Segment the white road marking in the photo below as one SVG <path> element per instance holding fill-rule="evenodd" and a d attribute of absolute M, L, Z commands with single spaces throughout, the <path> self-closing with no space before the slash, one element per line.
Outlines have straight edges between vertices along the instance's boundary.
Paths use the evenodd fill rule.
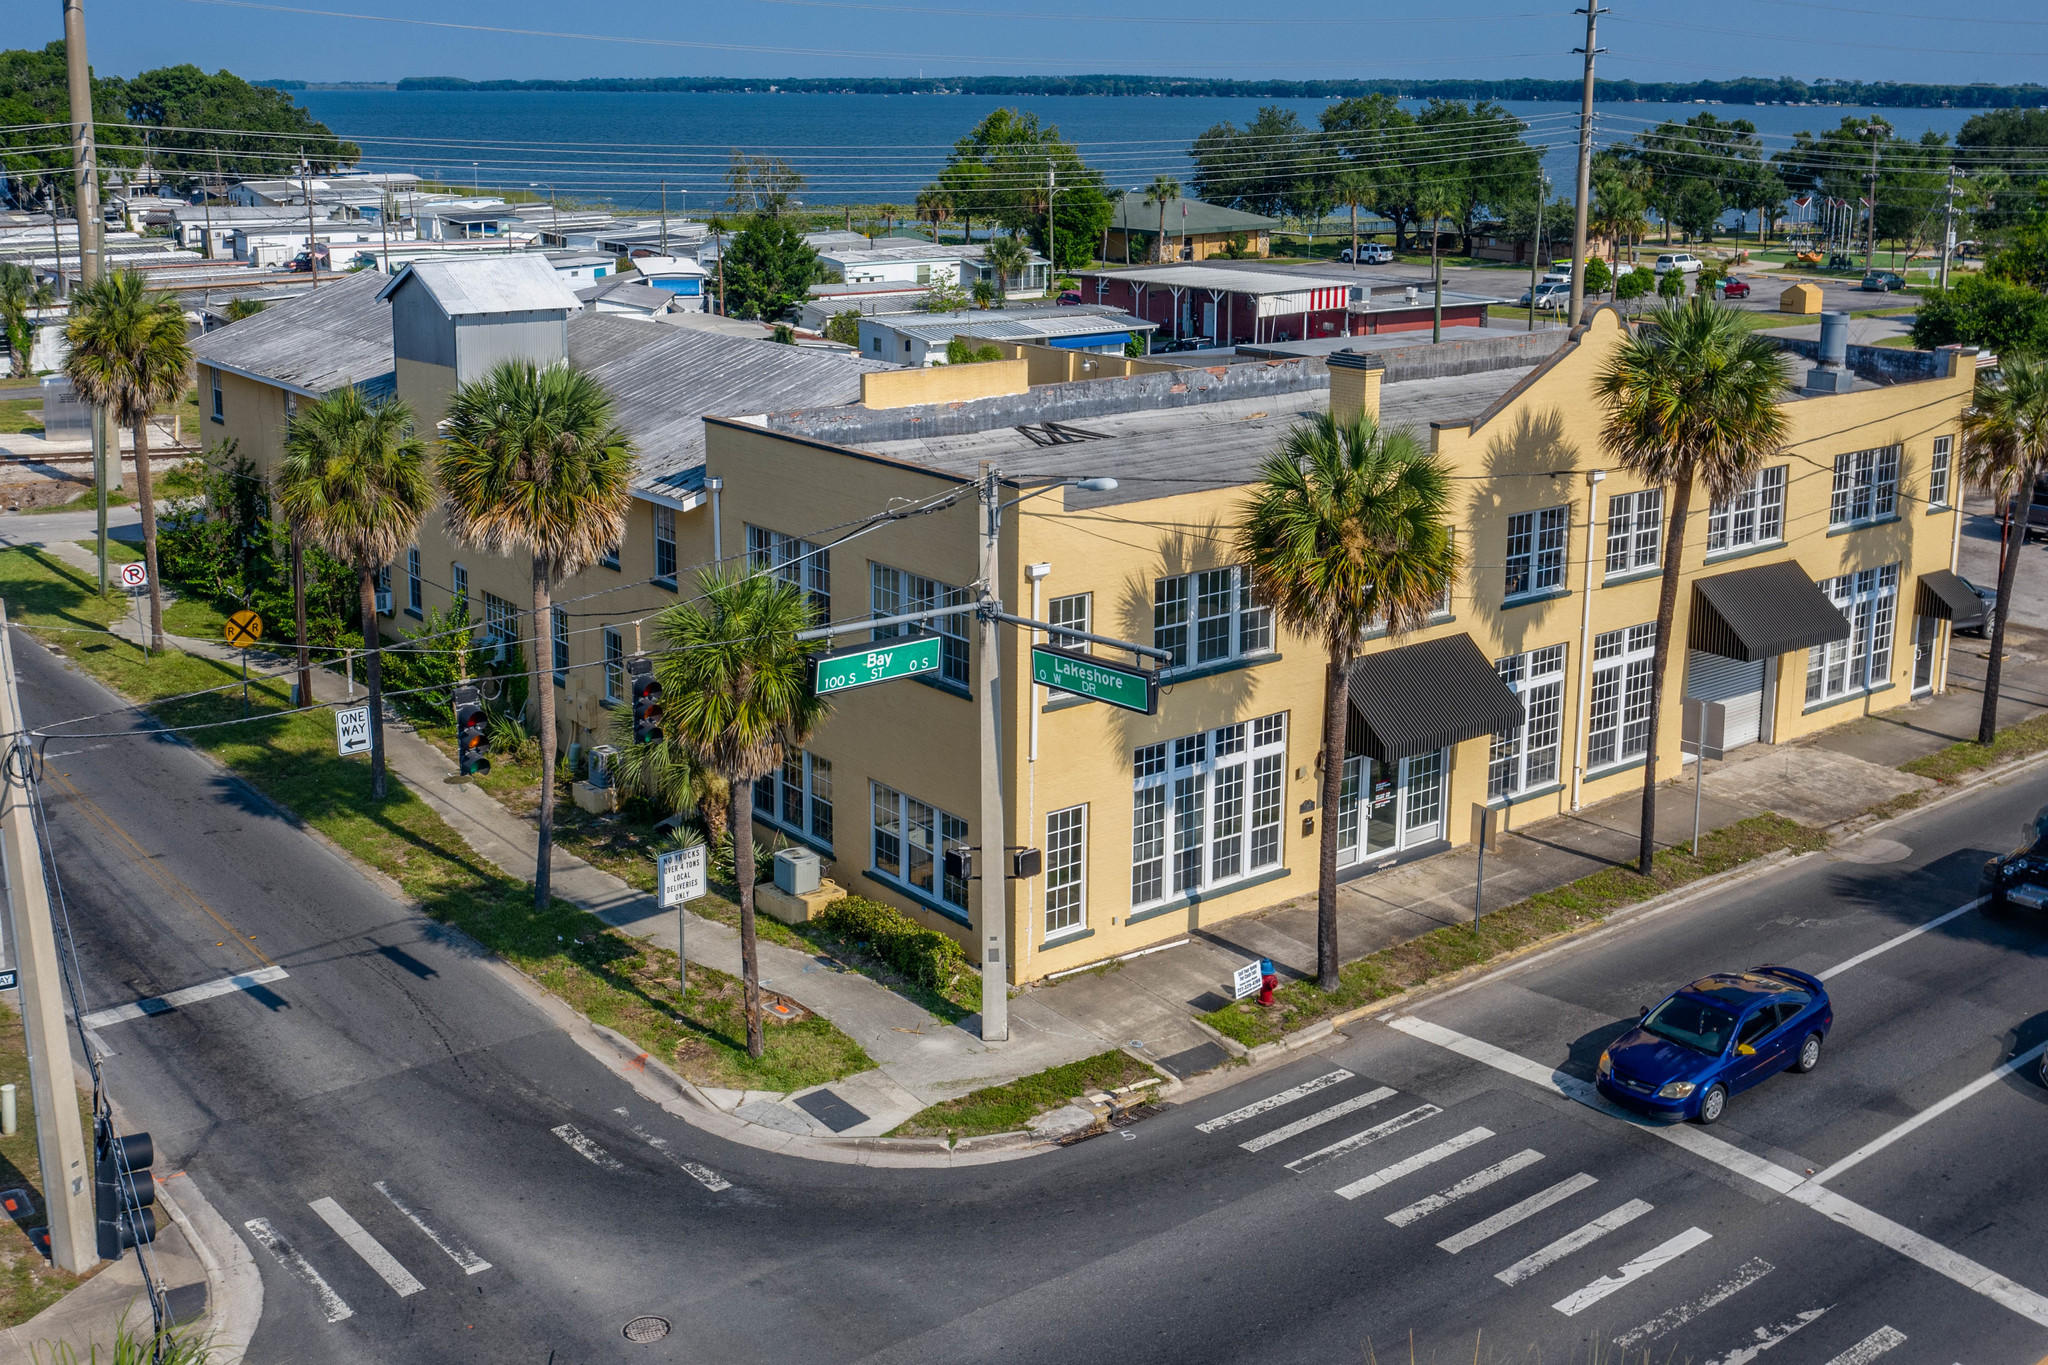
<path fill-rule="evenodd" d="M 1287 1169 L 1299 1173 L 1358 1150 L 1398 1131 L 1434 1117 L 1442 1112 L 1437 1106 L 1426 1104 L 1287 1163 Z"/>
<path fill-rule="evenodd" d="M 430 1225 L 392 1190 L 387 1182 L 375 1182 L 374 1187 L 399 1212 L 458 1265 L 469 1276 L 491 1269 L 491 1264 L 458 1239 L 445 1236 Z"/>
<path fill-rule="evenodd" d="M 282 967 L 270 966 L 261 969 L 174 991 L 88 1014 L 79 1022 L 88 1030 L 99 1029 L 117 1023 L 163 1013 L 179 1007 L 287 978 L 288 973 Z"/>
<path fill-rule="evenodd" d="M 1513 1053 L 1432 1023 L 1409 1016 L 1389 1021 L 1390 1027 L 1549 1089 L 1562 1096 L 1612 1116 L 1797 1201 L 2038 1324 L 2048 1328 L 2048 1299 L 1972 1260 L 1848 1200 L 1788 1170 L 1684 1124 L 1660 1125 L 1604 1100 L 1591 1085 Z"/>
<path fill-rule="evenodd" d="M 1825 981 L 1879 956 L 1980 906 L 1985 898 L 1981 896 L 1915 928 L 1902 933 L 1817 974 L 1818 978 Z"/>
<path fill-rule="evenodd" d="M 1554 1304 L 1555 1309 L 1566 1316 L 1574 1316 L 1618 1290 L 1668 1264 L 1680 1256 L 1711 1239 L 1711 1234 L 1695 1226 L 1625 1263 L 1614 1274 L 1602 1277 Z"/>
<path fill-rule="evenodd" d="M 1380 1188 L 1494 1136 L 1492 1131 L 1483 1127 L 1476 1127 L 1433 1147 L 1337 1189 L 1335 1193 L 1349 1201 Z"/>
<path fill-rule="evenodd" d="M 1653 1206 L 1640 1199 L 1632 1200 L 1585 1224 L 1496 1274 L 1495 1278 L 1510 1286 L 1518 1284 L 1652 1210 Z"/>
<path fill-rule="evenodd" d="M 1707 1365 L 1748 1365 L 1763 1353 L 1771 1349 L 1830 1311 L 1831 1307 L 1804 1311 L 1779 1323 L 1753 1329 L 1752 1341 L 1726 1355 L 1707 1362 Z"/>
<path fill-rule="evenodd" d="M 583 1134 L 574 1125 L 565 1123 L 552 1129 L 552 1133 L 585 1158 L 602 1169 L 615 1172 L 623 1169 L 623 1164 L 598 1144 Z"/>
<path fill-rule="evenodd" d="M 1510 1158 L 1483 1169 L 1438 1192 L 1388 1215 L 1386 1221 L 1398 1226 L 1407 1226 L 1463 1198 L 1543 1159 L 1543 1154 L 1532 1149 L 1525 1149 Z"/>
<path fill-rule="evenodd" d="M 337 1323 L 353 1316 L 353 1310 L 332 1288 L 320 1274 L 266 1218 L 247 1220 L 244 1226 L 277 1260 L 290 1273 L 313 1289 L 328 1323 Z"/>
<path fill-rule="evenodd" d="M 1866 1365 L 1907 1340 L 1906 1335 L 1886 1325 L 1831 1360 L 1827 1365 Z"/>
<path fill-rule="evenodd" d="M 1353 1078 L 1353 1073 L 1342 1068 L 1197 1125 L 1197 1132 L 1210 1133 L 1260 1115 L 1331 1086 Z"/>
<path fill-rule="evenodd" d="M 1724 1302 L 1771 1272 L 1775 1267 L 1761 1258 L 1754 1258 L 1739 1267 L 1731 1277 L 1692 1300 L 1669 1310 L 1614 1339 L 1614 1344 L 1624 1349 L 1662 1336 L 1684 1325 L 1702 1313 Z"/>
<path fill-rule="evenodd" d="M 716 1193 L 732 1188 L 731 1184 L 709 1168 L 697 1163 L 683 1160 L 670 1150 L 669 1140 L 650 1133 L 637 1124 L 630 1130 L 711 1192 Z M 623 1117 L 629 1117 L 629 1112 L 622 1107 L 613 1111 Z"/>
<path fill-rule="evenodd" d="M 310 1203 L 309 1207 L 402 1298 L 422 1291 L 425 1286 L 332 1198 L 323 1197 Z"/>
<path fill-rule="evenodd" d="M 1811 1177 L 1809 1183 L 1817 1185 L 1825 1183 L 2014 1072 L 2035 1062 L 2048 1050 L 2048 1041 L 2010 1059 L 1997 1068 L 1902 1122 Z"/>
<path fill-rule="evenodd" d="M 1596 1177 L 1580 1172 L 1521 1201 L 1462 1231 L 1437 1243 L 1440 1248 L 1455 1255 L 1571 1196 L 1598 1183 Z"/>
<path fill-rule="evenodd" d="M 1381 1102 L 1397 1093 L 1393 1088 L 1379 1087 L 1363 1095 L 1355 1097 L 1275 1129 L 1239 1144 L 1246 1152 L 1257 1152 L 1278 1144 L 1345 1115 Z"/>

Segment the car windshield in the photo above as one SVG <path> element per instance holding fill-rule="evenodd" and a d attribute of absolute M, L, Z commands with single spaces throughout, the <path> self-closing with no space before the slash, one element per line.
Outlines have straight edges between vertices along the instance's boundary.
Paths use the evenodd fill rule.
<path fill-rule="evenodd" d="M 1737 1014 L 1698 999 L 1685 996 L 1674 996 L 1659 1006 L 1644 1019 L 1641 1026 L 1645 1031 L 1711 1057 L 1721 1055 L 1736 1024 Z"/>

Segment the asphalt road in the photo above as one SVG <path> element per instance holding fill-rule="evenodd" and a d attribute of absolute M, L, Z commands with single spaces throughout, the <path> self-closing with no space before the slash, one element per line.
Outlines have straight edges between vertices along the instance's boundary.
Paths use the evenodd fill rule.
<path fill-rule="evenodd" d="M 776 1157 L 706 1137 L 638 1098 L 459 945 L 177 744 L 143 736 L 51 743 L 44 790 L 93 1010 L 277 966 L 286 976 L 100 1028 L 118 1098 L 251 1244 L 267 1293 L 252 1360 L 263 1362 L 981 1361 L 1395 1361 L 1414 1332 L 1415 1360 L 1564 1360 L 1624 1337 L 1631 1359 L 1782 1365 L 2036 1362 L 2047 1348 L 2048 1262 L 2037 1154 L 2048 1093 L 2023 1073 L 1994 1080 L 1911 1132 L 1828 1177 L 1823 1195 L 1781 1190 L 1856 1153 L 2048 1037 L 2036 978 L 2048 928 L 1965 913 L 1831 976 L 1838 1022 L 1820 1070 L 1743 1093 L 1717 1128 L 1650 1131 L 1569 1098 L 1606 1041 L 1665 988 L 1705 971 L 1773 960 L 1816 971 L 1848 962 L 1971 899 L 1977 864 L 2048 797 L 2048 772 L 1980 792 L 1894 827 L 1864 858 L 1816 857 L 1703 902 L 1624 926 L 1346 1039 L 1114 1135 L 1029 1160 L 957 1171 L 879 1171 Z M 35 722 L 103 709 L 108 695 L 17 635 L 26 707 Z M 662 1342 L 629 1344 L 622 1325 L 646 1312 L 675 1324 Z M 1313 1091 L 1219 1127 L 1218 1118 L 1303 1085 Z M 1505 1226 L 1503 1212 L 1558 1189 L 1549 1205 Z"/>

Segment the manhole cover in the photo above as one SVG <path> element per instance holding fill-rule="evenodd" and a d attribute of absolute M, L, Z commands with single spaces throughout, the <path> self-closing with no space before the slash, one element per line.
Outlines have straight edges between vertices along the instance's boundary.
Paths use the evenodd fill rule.
<path fill-rule="evenodd" d="M 671 1324 L 667 1319 L 657 1316 L 648 1315 L 634 1318 L 624 1325 L 623 1334 L 627 1340 L 637 1343 L 650 1343 L 664 1338 L 671 1332 Z"/>

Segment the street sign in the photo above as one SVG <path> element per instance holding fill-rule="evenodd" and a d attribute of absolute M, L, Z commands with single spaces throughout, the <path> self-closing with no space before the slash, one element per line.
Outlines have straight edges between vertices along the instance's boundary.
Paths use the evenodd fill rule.
<path fill-rule="evenodd" d="M 919 633 L 891 640 L 877 641 L 815 655 L 815 691 L 819 696 L 899 678 L 939 672 L 941 664 L 941 637 L 934 633 Z"/>
<path fill-rule="evenodd" d="M 345 756 L 368 752 L 372 749 L 369 707 L 365 705 L 359 707 L 337 710 L 335 716 L 338 755 Z"/>
<path fill-rule="evenodd" d="M 1031 651 L 1033 681 L 1039 684 L 1151 716 L 1157 713 L 1156 675 L 1133 667 L 1110 663 L 1080 651 L 1034 644 Z"/>
<path fill-rule="evenodd" d="M 1682 730 L 1681 749 L 1683 753 L 1716 760 L 1722 758 L 1725 745 L 1725 704 L 1694 698 L 1684 698 L 1682 708 Z"/>
<path fill-rule="evenodd" d="M 1241 1000 L 1256 993 L 1260 988 L 1262 974 L 1260 960 L 1253 960 L 1236 969 L 1233 979 L 1233 1000 Z"/>
<path fill-rule="evenodd" d="M 224 634 L 228 644 L 246 647 L 254 644 L 262 638 L 263 624 L 259 614 L 246 609 L 234 613 L 225 623 Z"/>
<path fill-rule="evenodd" d="M 148 581 L 146 565 L 140 561 L 121 565 L 119 579 L 123 587 L 130 589 L 138 589 L 146 586 Z"/>
<path fill-rule="evenodd" d="M 667 909 L 704 896 L 707 892 L 706 849 L 702 844 L 688 848 L 662 853 L 657 858 L 660 908 Z"/>
<path fill-rule="evenodd" d="M 0 970 L 0 990 L 18 989 L 19 979 L 19 973 L 17 969 Z"/>

